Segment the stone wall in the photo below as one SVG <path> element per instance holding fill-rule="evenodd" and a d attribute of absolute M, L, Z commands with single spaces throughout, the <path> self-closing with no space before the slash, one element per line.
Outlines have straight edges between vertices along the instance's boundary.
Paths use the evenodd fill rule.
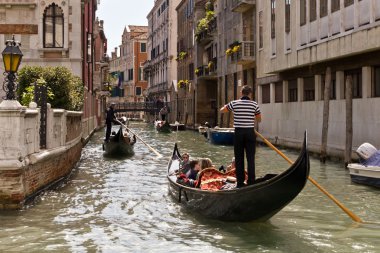
<path fill-rule="evenodd" d="M 70 174 L 75 165 L 80 159 L 82 147 L 82 112 L 72 112 L 59 109 L 52 109 L 48 105 L 47 124 L 47 133 L 46 137 L 47 145 L 47 149 L 40 149 L 40 137 L 39 133 L 40 121 L 40 113 L 33 102 L 29 108 L 22 106 L 16 101 L 3 101 L 0 105 L 0 140 L 1 144 L 0 153 L 0 209 L 17 209 L 21 208 L 26 200 Z"/>

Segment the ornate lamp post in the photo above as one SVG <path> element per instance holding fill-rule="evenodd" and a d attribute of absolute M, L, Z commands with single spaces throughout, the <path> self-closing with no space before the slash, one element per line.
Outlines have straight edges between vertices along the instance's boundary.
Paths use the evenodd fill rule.
<path fill-rule="evenodd" d="M 3 88 L 6 93 L 6 97 L 3 98 L 6 100 L 16 100 L 16 92 L 17 84 L 15 83 L 16 79 L 16 72 L 17 72 L 22 59 L 23 54 L 19 48 L 21 44 L 14 40 L 14 35 L 12 40 L 7 40 L 5 44 L 6 46 L 2 53 L 5 71 L 6 76 L 4 81 Z"/>

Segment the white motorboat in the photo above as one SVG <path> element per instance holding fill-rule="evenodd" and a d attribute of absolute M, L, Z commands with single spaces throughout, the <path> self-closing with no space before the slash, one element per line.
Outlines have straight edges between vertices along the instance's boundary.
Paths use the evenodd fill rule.
<path fill-rule="evenodd" d="M 363 184 L 380 188 L 380 152 L 375 147 L 368 143 L 364 143 L 357 149 L 357 153 L 361 159 L 361 163 L 357 163 L 347 164 L 350 172 L 351 181 L 359 184 Z"/>

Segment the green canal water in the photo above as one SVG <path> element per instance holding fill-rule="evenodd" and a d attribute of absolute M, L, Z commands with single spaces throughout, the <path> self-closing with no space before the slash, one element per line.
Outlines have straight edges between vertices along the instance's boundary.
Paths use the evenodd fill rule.
<path fill-rule="evenodd" d="M 166 167 L 175 141 L 179 144 L 180 150 L 189 152 L 192 158 L 210 157 L 216 165 L 227 164 L 233 155 L 232 147 L 214 146 L 206 142 L 203 136 L 191 131 L 167 134 L 156 133 L 152 127 L 142 123 L 130 125 L 141 137 L 164 156 L 159 159 L 140 142 L 136 143 L 134 156 L 126 159 L 113 159 L 104 157 L 101 147 L 103 132 L 96 133 L 84 149 L 80 164 L 68 181 L 57 189 L 46 192 L 37 198 L 34 203 L 17 212 L 0 212 L 0 252 L 157 252 L 320 252 L 380 252 L 380 190 L 351 183 L 348 171 L 339 164 L 330 162 L 323 166 L 317 159 L 311 159 L 311 176 L 358 216 L 370 223 L 360 224 L 354 222 L 330 200 L 309 182 L 297 198 L 267 222 L 234 223 L 211 220 L 186 211 L 168 196 L 168 187 L 166 179 Z M 279 173 L 288 167 L 287 162 L 270 149 L 260 145 L 256 153 L 257 175 L 263 175 L 267 173 Z M 285 154 L 294 161 L 297 156 L 297 152 L 284 150 Z"/>

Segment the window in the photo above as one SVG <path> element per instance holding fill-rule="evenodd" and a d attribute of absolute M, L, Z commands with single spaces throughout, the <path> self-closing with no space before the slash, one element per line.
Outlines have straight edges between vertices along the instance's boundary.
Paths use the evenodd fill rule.
<path fill-rule="evenodd" d="M 275 14 L 276 0 L 271 0 L 271 38 L 274 39 L 275 37 Z"/>
<path fill-rule="evenodd" d="M 285 32 L 288 33 L 290 32 L 290 8 L 291 0 L 285 0 Z"/>
<path fill-rule="evenodd" d="M 260 11 L 259 14 L 259 48 L 263 48 L 263 11 Z"/>
<path fill-rule="evenodd" d="M 283 84 L 282 82 L 278 82 L 276 83 L 275 84 L 275 103 L 282 103 L 283 101 Z"/>
<path fill-rule="evenodd" d="M 291 102 L 297 102 L 298 100 L 297 91 L 298 93 L 297 84 L 297 79 L 293 79 L 288 81 L 288 101 Z"/>
<path fill-rule="evenodd" d="M 300 0 L 300 25 L 302 26 L 306 24 L 306 0 Z"/>
<path fill-rule="evenodd" d="M 344 6 L 347 7 L 353 4 L 354 4 L 354 0 L 344 0 Z"/>
<path fill-rule="evenodd" d="M 139 81 L 143 81 L 144 79 L 143 72 L 143 68 L 141 67 L 139 67 L 139 76 L 138 74 Z"/>
<path fill-rule="evenodd" d="M 270 103 L 270 84 L 264 84 L 266 85 L 262 85 L 262 103 L 265 104 Z"/>
<path fill-rule="evenodd" d="M 309 12 L 310 16 L 310 22 L 315 21 L 316 19 L 317 14 L 316 11 L 316 0 L 310 0 L 310 9 L 309 7 L 310 13 Z"/>
<path fill-rule="evenodd" d="M 359 67 L 359 69 L 349 70 L 350 71 L 345 71 L 345 83 L 346 81 L 348 76 L 351 75 L 352 77 L 352 97 L 355 98 L 361 98 L 362 96 L 362 71 Z M 346 87 L 346 85 L 343 86 Z"/>
<path fill-rule="evenodd" d="M 142 88 L 137 86 L 135 89 L 135 95 L 137 96 L 141 96 L 142 94 Z"/>
<path fill-rule="evenodd" d="M 380 97 L 380 66 L 374 68 L 374 75 L 373 92 L 373 97 Z"/>
<path fill-rule="evenodd" d="M 194 64 L 192 63 L 190 64 L 189 65 L 189 80 L 194 80 L 194 72 L 195 72 L 194 68 Z"/>
<path fill-rule="evenodd" d="M 315 80 L 314 76 L 310 76 L 312 77 L 308 77 L 304 78 L 304 101 L 314 101 L 315 99 Z"/>
<path fill-rule="evenodd" d="M 327 16 L 328 11 L 327 7 L 329 6 L 327 4 L 328 0 L 320 0 L 320 16 L 321 18 Z"/>
<path fill-rule="evenodd" d="M 331 74 L 330 92 L 330 100 L 335 100 L 336 98 L 336 73 L 334 72 L 332 73 Z M 321 92 L 321 96 L 322 100 L 324 100 L 324 96 L 325 82 L 325 75 L 322 75 L 322 83 L 321 88 L 322 88 Z"/>
<path fill-rule="evenodd" d="M 43 42 L 44 48 L 63 48 L 64 36 L 64 17 L 62 9 L 57 5 L 53 3 L 46 8 L 43 15 Z"/>
<path fill-rule="evenodd" d="M 146 43 L 140 43 L 140 52 L 146 52 Z"/>
<path fill-rule="evenodd" d="M 133 79 L 133 69 L 129 69 L 128 72 L 128 81 L 134 80 Z"/>
<path fill-rule="evenodd" d="M 335 0 L 331 1 L 331 11 L 332 13 L 338 11 L 340 8 L 340 1 L 338 0 Z"/>

